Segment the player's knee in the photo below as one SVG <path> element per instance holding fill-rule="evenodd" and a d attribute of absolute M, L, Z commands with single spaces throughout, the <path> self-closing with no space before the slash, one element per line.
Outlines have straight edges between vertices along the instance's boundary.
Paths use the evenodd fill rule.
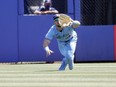
<path fill-rule="evenodd" d="M 68 63 L 74 62 L 73 61 L 73 59 L 71 58 L 67 58 Z"/>
<path fill-rule="evenodd" d="M 66 58 L 73 59 L 74 57 L 74 55 L 72 54 L 67 54 Z"/>
<path fill-rule="evenodd" d="M 66 54 L 66 58 L 70 58 L 74 57 L 74 53 L 71 51 L 67 51 Z"/>

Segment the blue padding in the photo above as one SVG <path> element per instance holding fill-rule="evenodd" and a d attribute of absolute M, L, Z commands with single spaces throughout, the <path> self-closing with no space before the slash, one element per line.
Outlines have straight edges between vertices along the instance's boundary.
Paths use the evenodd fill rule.
<path fill-rule="evenodd" d="M 67 0 L 68 4 L 67 2 L 68 7 L 67 5 L 68 9 L 67 8 L 68 12 L 69 13 L 74 13 L 74 4 L 73 0 Z"/>
<path fill-rule="evenodd" d="M 53 52 L 55 53 L 47 58 L 46 57 L 45 51 L 44 51 L 43 47 L 43 43 L 44 37 L 48 30 L 51 26 L 53 23 L 53 18 L 52 20 L 53 15 L 44 15 L 40 16 L 19 16 L 19 55 L 20 61 L 39 61 L 52 60 L 50 61 L 57 60 L 61 60 L 62 57 L 60 53 L 59 52 L 55 38 L 51 43 L 50 46 L 51 50 L 55 51 Z"/>
<path fill-rule="evenodd" d="M 79 61 L 109 61 L 107 60 L 112 61 L 114 60 L 114 38 L 113 25 L 111 26 L 81 26 L 77 29 L 78 35 L 78 39 L 79 37 L 78 41 L 76 55 L 76 59 L 74 60 Z"/>
<path fill-rule="evenodd" d="M 81 21 L 81 9 L 80 4 L 81 6 L 80 0 L 75 0 L 75 12 L 74 10 L 75 14 L 75 19 L 79 21 Z"/>
<path fill-rule="evenodd" d="M 23 15 L 24 13 L 24 0 L 18 0 L 18 7 L 17 5 L 18 9 L 18 15 Z"/>
<path fill-rule="evenodd" d="M 59 52 L 57 45 L 56 39 L 54 39 L 51 43 L 50 47 L 54 52 L 54 54 L 53 54 L 47 58 L 45 56 L 45 52 L 42 45 L 43 43 L 44 37 L 46 33 L 53 23 L 52 19 L 52 15 L 44 15 L 40 16 L 19 16 L 19 60 L 22 61 L 44 61 L 48 60 L 52 61 L 56 60 L 58 61 L 62 59 L 63 57 Z M 81 26 L 77 29 L 78 37 L 79 37 L 78 41 L 77 48 L 75 56 L 76 56 L 75 60 L 78 61 L 104 61 L 113 60 L 114 58 L 114 43 L 113 30 L 113 26 Z"/>
<path fill-rule="evenodd" d="M 8 1 L 4 0 L 1 0 L 0 3 L 0 9 L 1 7 L 0 13 L 1 11 L 0 16 L 0 62 L 17 62 L 18 60 L 18 46 L 17 41 L 18 43 L 17 38 L 17 0 L 6 0 Z"/>

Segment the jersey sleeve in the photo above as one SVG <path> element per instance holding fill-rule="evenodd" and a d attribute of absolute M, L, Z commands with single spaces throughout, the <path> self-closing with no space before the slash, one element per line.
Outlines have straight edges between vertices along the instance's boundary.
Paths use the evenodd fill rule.
<path fill-rule="evenodd" d="M 52 40 L 54 36 L 54 26 L 52 26 L 49 30 L 45 36 L 46 39 Z"/>

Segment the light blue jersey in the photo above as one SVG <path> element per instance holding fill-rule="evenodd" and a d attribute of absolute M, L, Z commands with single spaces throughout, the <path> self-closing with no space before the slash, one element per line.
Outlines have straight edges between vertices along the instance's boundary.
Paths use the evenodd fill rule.
<path fill-rule="evenodd" d="M 77 38 L 77 34 L 75 30 L 75 29 L 70 26 L 67 27 L 62 30 L 61 32 L 57 30 L 55 25 L 53 25 L 49 30 L 45 37 L 47 39 L 52 40 L 54 37 L 57 38 L 58 44 L 59 49 L 61 53 L 64 57 L 62 61 L 62 63 L 59 69 L 60 70 L 65 70 L 65 69 L 68 63 L 69 66 L 69 69 L 72 70 L 73 68 L 74 54 L 76 47 Z"/>
<path fill-rule="evenodd" d="M 53 38 L 53 37 L 57 38 L 58 41 L 67 41 L 73 38 L 75 38 L 76 41 L 77 37 L 77 34 L 74 29 L 70 26 L 63 29 L 61 32 L 57 30 L 55 25 L 53 25 L 48 32 L 45 37 L 46 38 L 50 40 L 54 39 Z"/>

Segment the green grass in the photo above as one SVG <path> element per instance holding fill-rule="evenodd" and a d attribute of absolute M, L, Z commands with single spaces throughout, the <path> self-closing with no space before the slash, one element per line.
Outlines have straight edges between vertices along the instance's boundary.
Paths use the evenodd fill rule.
<path fill-rule="evenodd" d="M 70 70 L 69 71 L 68 66 L 65 71 L 58 71 L 58 69 L 60 65 L 60 63 L 57 63 L 53 64 L 0 64 L 0 87 L 116 87 L 116 63 L 76 63 L 74 67 L 74 70 Z"/>

